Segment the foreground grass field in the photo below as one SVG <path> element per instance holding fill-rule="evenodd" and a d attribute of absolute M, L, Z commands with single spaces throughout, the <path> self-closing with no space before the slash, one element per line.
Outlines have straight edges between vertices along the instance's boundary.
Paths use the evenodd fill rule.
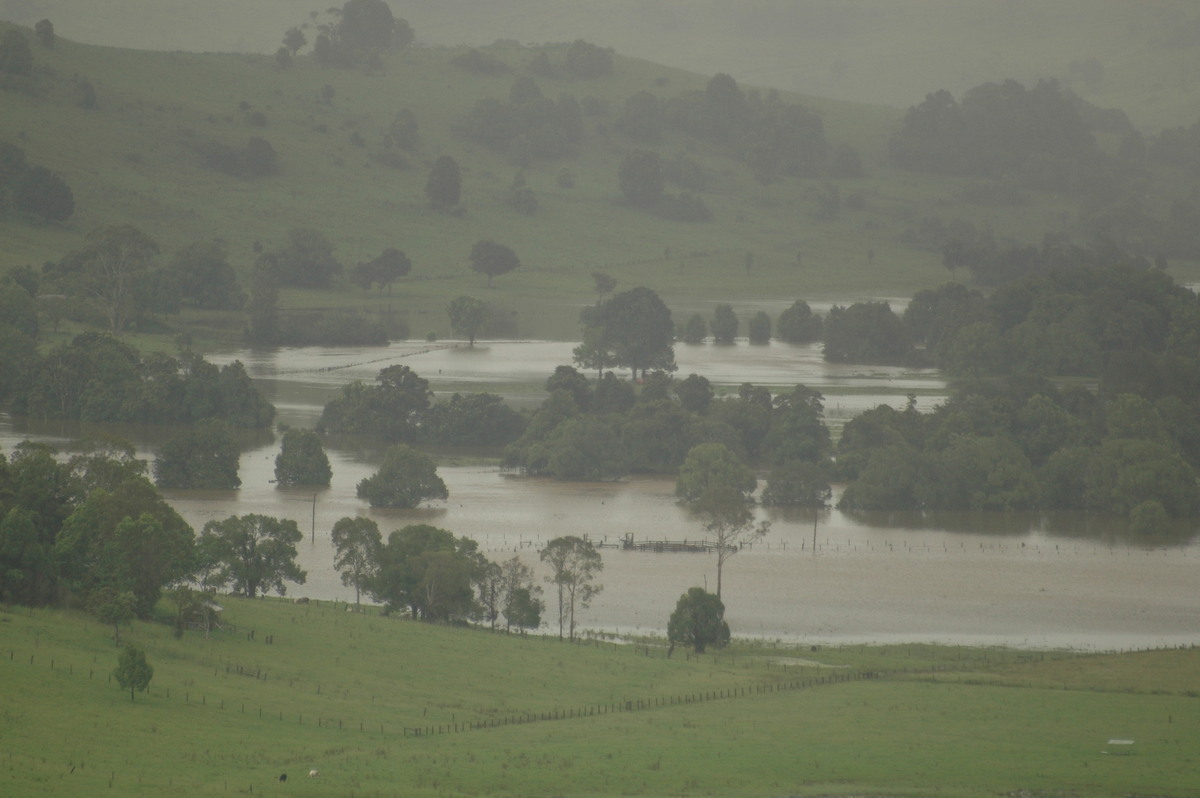
<path fill-rule="evenodd" d="M 156 672 L 149 690 L 134 701 L 107 678 L 117 659 L 110 629 L 76 613 L 15 608 L 0 610 L 0 795 L 418 795 L 997 795 L 1200 795 L 1195 777 L 1200 749 L 1200 649 L 1095 656 L 926 646 L 850 647 L 815 651 L 740 645 L 716 655 L 673 657 L 654 644 L 563 643 L 553 639 L 434 627 L 372 614 L 348 613 L 344 605 L 224 599 L 226 631 L 174 639 L 165 625 L 139 624 L 124 634 L 145 651 Z M 1104 753 L 1110 738 L 1134 739 L 1132 756 Z"/>

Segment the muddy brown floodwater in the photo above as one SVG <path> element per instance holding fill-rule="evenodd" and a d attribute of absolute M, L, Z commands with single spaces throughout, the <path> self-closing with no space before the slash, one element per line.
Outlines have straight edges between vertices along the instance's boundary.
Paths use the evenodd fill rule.
<path fill-rule="evenodd" d="M 758 510 L 773 523 L 766 538 L 733 557 L 725 567 L 722 589 L 733 634 L 794 643 L 929 641 L 1106 650 L 1200 643 L 1200 546 L 1193 521 L 1156 540 L 1131 540 L 1122 521 L 1078 514 L 845 514 L 834 510 L 812 513 Z M 329 529 L 342 516 L 364 515 L 376 520 L 385 534 L 409 523 L 430 523 L 475 539 L 494 561 L 519 556 L 545 576 L 536 551 L 552 538 L 569 533 L 612 545 L 629 532 L 637 539 L 698 539 L 703 529 L 675 503 L 671 478 L 633 478 L 611 483 L 565 483 L 506 474 L 494 467 L 450 464 L 439 468 L 451 498 L 409 511 L 371 509 L 355 497 L 355 484 L 378 468 L 379 449 L 328 448 L 334 474 L 332 486 L 318 491 L 279 489 L 271 483 L 278 440 L 248 436 L 241 459 L 242 489 L 235 491 L 166 491 L 167 498 L 198 531 L 209 520 L 254 512 L 294 519 L 306 534 L 298 555 L 309 576 L 306 585 L 289 587 L 288 595 L 354 600 L 333 569 Z M 214 362 L 241 359 L 280 412 L 280 422 L 312 427 L 324 403 L 349 379 L 371 380 L 383 366 L 405 362 L 435 387 L 540 382 L 560 363 L 570 362 L 570 343 L 489 343 L 474 350 L 408 342 L 383 349 L 317 349 L 227 353 Z M 910 390 L 928 408 L 945 388 L 934 372 L 825 365 L 813 347 L 676 347 L 681 374 L 700 373 L 718 385 L 804 383 L 824 392 L 831 413 L 849 415 L 882 402 L 900 406 Z M 716 587 L 716 555 L 641 553 L 605 547 L 601 594 L 578 616 L 583 629 L 620 634 L 662 634 L 677 598 L 693 585 Z M 32 425 L 0 416 L 0 449 L 6 452 L 25 437 L 60 443 L 90 431 L 70 425 Z M 149 459 L 167 432 L 137 427 L 111 427 Z"/>

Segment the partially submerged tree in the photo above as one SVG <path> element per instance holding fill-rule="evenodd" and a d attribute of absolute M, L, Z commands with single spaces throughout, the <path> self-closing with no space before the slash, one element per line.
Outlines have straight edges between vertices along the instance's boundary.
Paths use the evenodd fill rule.
<path fill-rule="evenodd" d="M 466 337 L 472 347 L 485 322 L 486 306 L 481 300 L 467 296 L 458 296 L 448 305 L 447 310 L 453 333 L 457 336 Z"/>
<path fill-rule="evenodd" d="M 162 447 L 154 464 L 155 484 L 164 488 L 207 489 L 236 489 L 241 483 L 238 473 L 240 453 L 228 425 L 222 421 L 207 419 L 169 439 Z"/>
<path fill-rule="evenodd" d="M 723 566 L 744 544 L 765 536 L 769 528 L 769 521 L 755 522 L 751 508 L 756 482 L 755 476 L 731 450 L 721 443 L 706 443 L 694 447 L 688 454 L 677 479 L 676 495 L 702 522 L 717 548 L 717 598 L 721 597 Z"/>
<path fill-rule="evenodd" d="M 601 591 L 602 585 L 595 584 L 594 579 L 604 567 L 600 553 L 591 542 L 576 536 L 563 536 L 551 540 L 539 553 L 540 559 L 551 567 L 552 573 L 546 580 L 555 585 L 558 595 L 558 614 L 559 638 L 563 637 L 564 623 L 568 627 L 568 638 L 573 641 L 576 624 L 576 609 L 587 607 L 594 596 Z"/>
<path fill-rule="evenodd" d="M 357 486 L 357 496 L 366 500 L 374 507 L 412 508 L 427 500 L 448 498 L 448 492 L 444 482 L 437 474 L 435 462 L 427 455 L 404 444 L 399 444 L 388 449 L 379 470 L 371 476 L 360 481 Z"/>
<path fill-rule="evenodd" d="M 284 433 L 280 452 L 275 459 L 275 476 L 277 484 L 283 486 L 329 486 L 332 474 L 328 458 L 316 433 L 311 430 L 292 428 Z"/>

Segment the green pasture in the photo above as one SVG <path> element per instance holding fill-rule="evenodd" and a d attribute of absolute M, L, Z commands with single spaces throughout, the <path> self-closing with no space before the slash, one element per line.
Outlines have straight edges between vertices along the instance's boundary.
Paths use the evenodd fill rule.
<path fill-rule="evenodd" d="M 659 292 L 680 321 L 697 311 L 709 317 L 716 302 L 730 302 L 745 321 L 760 308 L 777 315 L 783 302 L 902 297 L 950 279 L 937 251 L 916 248 L 906 238 L 925 218 L 962 219 L 1003 239 L 1038 243 L 1048 231 L 1078 236 L 1076 202 L 1068 197 L 1030 193 L 1026 204 L 1008 207 L 970 205 L 960 200 L 965 181 L 898 171 L 885 163 L 886 141 L 903 116 L 900 109 L 785 94 L 821 113 L 828 141 L 851 143 L 860 153 L 867 176 L 833 181 L 784 179 L 764 186 L 741 164 L 701 142 L 670 131 L 655 149 L 668 159 L 683 153 L 703 164 L 709 181 L 701 196 L 715 218 L 707 223 L 668 222 L 621 203 L 615 172 L 627 150 L 639 146 L 613 130 L 626 98 L 643 89 L 667 98 L 705 86 L 710 76 L 618 56 L 613 75 L 597 79 L 537 78 L 545 97 L 596 98 L 608 111 L 584 118 L 586 138 L 574 157 L 535 162 L 522 171 L 540 203 L 534 216 L 521 215 L 506 202 L 518 169 L 506 156 L 457 136 L 450 128 L 482 97 L 506 100 L 514 76 L 523 74 L 538 49 L 511 43 L 488 49 L 514 69 L 510 76 L 475 76 L 450 63 L 464 48 L 427 46 L 384 55 L 380 71 L 324 69 L 304 57 L 285 71 L 266 55 L 136 51 L 86 45 L 61 37 L 53 51 L 35 44 L 35 76 L 3 93 L 0 138 L 24 148 L 29 161 L 60 172 L 74 191 L 77 213 L 63 224 L 38 224 L 11 214 L 0 218 L 0 269 L 60 260 L 99 225 L 133 223 L 159 242 L 165 257 L 189 243 L 221 237 L 247 288 L 256 246 L 279 247 L 290 230 L 308 227 L 324 233 L 348 267 L 394 245 L 410 255 L 414 270 L 387 293 L 364 293 L 344 281 L 328 291 L 284 290 L 283 309 L 352 309 L 405 323 L 413 337 L 450 335 L 445 306 L 458 294 L 482 297 L 492 310 L 489 337 L 571 339 L 579 335 L 578 309 L 596 300 L 591 273 L 600 270 L 616 278 L 619 291 L 643 284 Z M 210 141 L 242 148 L 251 135 L 268 139 L 279 155 L 279 174 L 244 180 L 204 169 L 194 148 Z M 240 341 L 245 322 L 243 314 L 188 311 L 165 318 L 154 334 L 169 342 L 186 331 L 199 349 Z M 431 209 L 422 190 L 432 162 L 443 153 L 457 158 L 464 172 L 462 215 Z M 469 248 L 482 237 L 512 245 L 523 265 L 488 289 L 484 277 L 469 270 Z M 413 151 L 385 148 L 382 138 L 396 111 L 414 110 L 422 141 Z M 842 203 L 835 218 L 818 218 L 818 195 L 836 190 Z M 82 79 L 96 87 L 99 108 L 87 111 L 77 104 Z M 1171 274 L 1180 281 L 1196 278 L 1197 264 L 1171 263 Z M 549 45 L 552 61 L 562 62 L 563 46 Z M 255 112 L 265 115 L 265 127 L 251 123 Z"/>
<path fill-rule="evenodd" d="M 653 641 L 620 644 L 592 639 L 572 644 L 548 638 L 433 626 L 347 610 L 346 604 L 222 598 L 226 630 L 174 639 L 166 625 L 137 623 L 122 635 L 144 649 L 156 672 L 149 690 L 134 701 L 107 678 L 117 659 L 110 629 L 76 613 L 12 607 L 0 611 L 0 793 L 7 795 L 250 795 L 428 796 L 655 795 L 1200 795 L 1194 779 L 1200 730 L 1197 649 L 1100 655 L 910 645 L 795 648 L 778 643 L 740 643 L 716 655 L 670 657 Z M 1127 756 L 1106 744 L 1113 737 L 1136 740 Z"/>

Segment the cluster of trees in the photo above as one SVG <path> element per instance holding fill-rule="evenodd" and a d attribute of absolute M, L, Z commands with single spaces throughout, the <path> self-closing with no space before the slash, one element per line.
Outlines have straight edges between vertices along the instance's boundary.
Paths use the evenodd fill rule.
<path fill-rule="evenodd" d="M 491 97 L 478 100 L 467 115 L 454 126 L 455 132 L 468 139 L 488 146 L 507 155 L 514 164 L 524 167 L 539 159 L 550 159 L 571 154 L 583 138 L 583 115 L 578 101 L 571 95 L 561 94 L 556 101 L 545 97 L 533 76 L 523 75 L 514 80 L 506 103 Z"/>
<path fill-rule="evenodd" d="M 829 148 L 820 117 L 801 105 L 784 103 L 777 92 L 771 90 L 764 99 L 756 91 L 744 92 L 728 74 L 715 74 L 704 90 L 691 91 L 663 101 L 648 91 L 640 91 L 627 100 L 616 127 L 632 139 L 647 144 L 657 144 L 666 128 L 673 128 L 715 145 L 729 155 L 747 164 L 761 181 L 768 182 L 784 177 L 852 177 L 862 175 L 861 163 L 856 153 L 849 147 Z"/>
<path fill-rule="evenodd" d="M 901 127 L 889 141 L 889 156 L 896 165 L 911 169 L 982 178 L 1015 177 L 1028 187 L 1047 190 L 1078 191 L 1094 188 L 1086 183 L 1110 172 L 1110 167 L 1101 165 L 1109 158 L 1101 152 L 1077 103 L 1052 80 L 1041 80 L 1032 90 L 1011 79 L 1001 83 L 987 83 L 968 90 L 960 104 L 945 89 L 931 94 L 920 105 L 910 108 Z"/>
<path fill-rule="evenodd" d="M 1130 517 L 1137 532 L 1159 532 L 1170 518 L 1193 516 L 1200 507 L 1195 470 L 1200 464 L 1200 423 L 1195 409 L 1174 396 L 1155 401 L 1132 394 L 1119 394 L 1105 399 L 1082 388 L 1060 389 L 1040 378 L 1010 378 L 995 382 L 975 382 L 958 389 L 953 397 L 931 414 L 917 413 L 911 403 L 904 411 L 882 406 L 850 420 L 838 445 L 837 469 L 848 484 L 839 505 L 847 509 L 977 509 L 990 510 L 1043 509 L 1083 509 Z"/>
<path fill-rule="evenodd" d="M 274 417 L 275 408 L 261 396 L 239 361 L 219 368 L 191 352 L 177 358 L 157 352 L 142 357 L 131 346 L 105 334 L 85 333 L 31 361 L 25 374 L 14 383 L 13 410 L 20 415 L 88 421 L 190 424 L 206 419 L 221 419 L 235 427 L 266 428 Z"/>
<path fill-rule="evenodd" d="M 470 445 L 491 448 L 501 446 L 517 438 L 525 428 L 525 419 L 495 395 L 486 393 L 453 396 L 445 402 L 434 404 L 428 382 L 405 365 L 389 366 L 378 373 L 376 386 L 356 381 L 343 386 L 340 395 L 326 405 L 317 426 L 319 432 L 368 436 L 385 442 L 448 445 Z"/>
<path fill-rule="evenodd" d="M 697 184 L 703 186 L 703 172 L 694 161 L 687 161 L 695 165 L 695 169 L 679 170 L 680 161 L 666 161 L 653 151 L 644 149 L 636 149 L 628 152 L 618 168 L 618 187 L 627 202 L 663 218 L 679 221 L 709 221 L 712 216 L 702 199 L 693 192 Z M 677 195 L 666 194 L 665 190 L 668 179 L 684 184 L 687 189 Z"/>
<path fill-rule="evenodd" d="M 395 17 L 387 3 L 382 0 L 348 0 L 339 8 L 335 7 L 328 9 L 332 19 L 317 26 L 317 34 L 313 43 L 313 56 L 320 65 L 349 68 L 365 63 L 372 68 L 380 67 L 380 53 L 407 47 L 415 39 L 415 33 L 405 19 Z M 307 38 L 299 28 L 291 28 L 285 34 L 282 46 L 276 55 L 277 63 L 286 67 L 298 50 L 307 44 Z"/>
<path fill-rule="evenodd" d="M 57 262 L 47 262 L 40 272 L 26 272 L 20 282 L 32 299 L 45 293 L 65 298 L 60 302 L 40 304 L 39 311 L 55 317 L 64 316 L 87 324 L 106 327 L 112 333 L 119 334 L 139 323 L 152 323 L 153 314 L 177 313 L 181 307 L 236 310 L 245 304 L 245 295 L 239 286 L 235 270 L 228 261 L 226 244 L 219 240 L 193 243 L 182 248 L 164 262 L 160 259 L 161 249 L 154 239 L 133 225 L 110 225 L 93 229 L 87 234 L 85 246 L 69 253 Z"/>
<path fill-rule="evenodd" d="M 814 314 L 808 303 L 802 300 L 797 300 L 782 312 L 774 324 L 764 311 L 756 312 L 748 322 L 748 337 L 751 344 L 766 344 L 772 337 L 788 343 L 808 343 L 822 339 L 823 333 L 823 320 Z M 731 305 L 721 302 L 715 307 L 712 319 L 706 320 L 700 313 L 694 313 L 677 331 L 677 338 L 687 344 L 700 344 L 711 334 L 715 343 L 732 344 L 739 333 L 740 322 Z"/>
<path fill-rule="evenodd" d="M 20 213 L 28 214 L 43 220 L 61 222 L 71 217 L 75 209 L 74 195 L 69 186 L 61 176 L 45 167 L 27 162 L 25 152 L 19 147 L 8 142 L 0 142 L 0 215 L 10 208 Z M 5 57 L 3 53 L 3 42 L 0 42 L 0 72 L 5 71 Z M 20 36 L 20 32 L 10 28 L 9 34 L 15 33 Z"/>
<path fill-rule="evenodd" d="M 569 480 L 613 479 L 630 473 L 677 473 L 694 447 L 704 444 L 720 444 L 738 458 L 782 466 L 801 459 L 823 470 L 831 452 L 829 432 L 823 421 L 823 401 L 820 394 L 798 385 L 792 392 L 773 397 L 768 389 L 745 384 L 736 395 L 717 400 L 707 379 L 694 374 L 680 381 L 661 371 L 651 372 L 640 386 L 616 378 L 611 372 L 591 382 L 573 367 L 560 365 L 545 384 L 550 395 L 531 417 L 524 433 L 504 450 L 504 465 L 527 473 Z M 785 490 L 782 484 L 773 490 L 778 504 L 814 503 L 798 489 Z"/>
<path fill-rule="evenodd" d="M 390 611 L 406 611 L 415 619 L 431 622 L 460 623 L 472 620 L 489 624 L 494 630 L 502 616 L 505 628 L 538 628 L 544 608 L 540 587 L 534 582 L 532 570 L 516 556 L 500 564 L 489 561 L 479 550 L 475 541 L 429 525 L 410 525 L 389 534 L 385 542 L 375 521 L 362 517 L 344 517 L 333 527 L 334 562 L 345 586 L 354 587 L 357 605 L 364 593 Z"/>
<path fill-rule="evenodd" d="M 910 343 L 921 348 L 930 362 L 956 376 L 1029 373 L 1050 376 L 1086 376 L 1103 378 L 1106 390 L 1167 391 L 1184 397 L 1196 365 L 1200 304 L 1194 292 L 1174 283 L 1166 273 L 1143 260 L 1124 257 L 1120 252 L 1050 246 L 1021 252 L 1030 271 L 986 295 L 954 283 L 917 293 L 905 312 L 903 326 Z"/>

